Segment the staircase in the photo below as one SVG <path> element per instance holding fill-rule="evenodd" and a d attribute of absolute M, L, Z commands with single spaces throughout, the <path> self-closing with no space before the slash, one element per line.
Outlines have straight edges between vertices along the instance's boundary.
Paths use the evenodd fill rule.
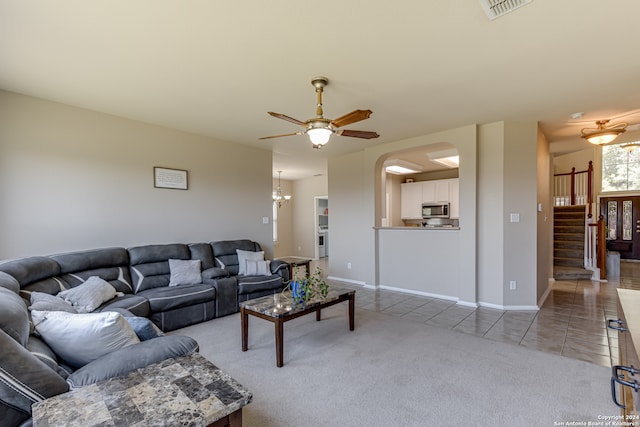
<path fill-rule="evenodd" d="M 585 205 L 575 205 L 573 206 L 558 206 L 554 207 L 554 278 L 557 280 L 573 280 L 577 279 L 590 280 L 593 272 L 584 268 L 585 215 Z"/>

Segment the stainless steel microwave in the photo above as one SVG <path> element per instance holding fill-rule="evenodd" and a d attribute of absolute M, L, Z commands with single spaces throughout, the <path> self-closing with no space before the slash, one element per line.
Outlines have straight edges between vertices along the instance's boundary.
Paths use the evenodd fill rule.
<path fill-rule="evenodd" d="M 449 212 L 450 204 L 447 202 L 432 202 L 428 203 L 422 203 L 422 218 L 449 218 Z"/>

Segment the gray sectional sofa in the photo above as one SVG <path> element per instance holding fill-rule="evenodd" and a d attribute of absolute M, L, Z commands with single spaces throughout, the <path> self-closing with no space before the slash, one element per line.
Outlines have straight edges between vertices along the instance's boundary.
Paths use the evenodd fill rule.
<path fill-rule="evenodd" d="M 107 248 L 45 256 L 36 256 L 0 262 L 0 419 L 3 425 L 30 425 L 31 403 L 65 392 L 71 387 L 80 387 L 129 372 L 152 363 L 197 351 L 198 345 L 192 338 L 178 335 L 160 336 L 133 344 L 104 355 L 81 367 L 71 367 L 55 353 L 34 328 L 28 307 L 34 293 L 55 295 L 62 291 L 76 288 L 96 276 L 112 285 L 118 294 L 95 309 L 94 313 L 118 312 L 126 318 L 149 319 L 162 331 L 169 331 L 237 312 L 241 301 L 275 293 L 281 290 L 289 279 L 288 264 L 273 259 L 259 273 L 242 268 L 245 254 L 258 256 L 262 249 L 259 244 L 250 240 L 229 240 L 206 243 L 149 245 L 126 248 Z M 197 279 L 174 286 L 175 274 L 171 267 L 181 261 L 200 267 Z"/>

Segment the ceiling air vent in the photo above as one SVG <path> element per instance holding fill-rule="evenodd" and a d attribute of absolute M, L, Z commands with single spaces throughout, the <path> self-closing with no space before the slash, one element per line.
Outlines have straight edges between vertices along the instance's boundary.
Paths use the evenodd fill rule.
<path fill-rule="evenodd" d="M 492 20 L 511 12 L 531 2 L 533 0 L 479 0 L 480 3 L 489 19 Z"/>

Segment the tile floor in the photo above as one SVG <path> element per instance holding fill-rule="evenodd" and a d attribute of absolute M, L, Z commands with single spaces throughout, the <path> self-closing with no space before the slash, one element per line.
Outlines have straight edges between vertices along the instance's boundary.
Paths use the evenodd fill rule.
<path fill-rule="evenodd" d="M 640 289 L 640 262 L 622 262 L 620 277 L 610 277 L 608 282 L 604 283 L 581 280 L 558 281 L 553 284 L 551 292 L 539 311 L 504 311 L 482 307 L 476 309 L 458 306 L 455 302 L 391 291 L 367 289 L 360 286 L 353 286 L 357 289 L 356 304 L 361 309 L 378 311 L 386 314 L 478 336 L 492 340 L 509 343 L 586 361 L 608 367 L 617 363 L 618 355 L 617 332 L 606 328 L 605 319 L 617 318 L 616 305 L 616 287 Z M 314 270 L 316 265 L 326 269 L 326 259 L 311 264 Z"/>

